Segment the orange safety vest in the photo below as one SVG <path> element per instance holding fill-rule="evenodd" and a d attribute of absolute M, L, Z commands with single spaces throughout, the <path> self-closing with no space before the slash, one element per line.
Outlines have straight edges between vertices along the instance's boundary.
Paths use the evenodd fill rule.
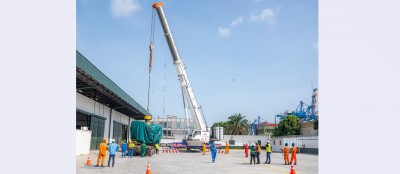
<path fill-rule="evenodd" d="M 298 150 L 298 148 L 294 146 L 293 148 L 292 146 L 292 154 L 296 154 Z"/>
<path fill-rule="evenodd" d="M 289 147 L 285 146 L 283 150 L 284 154 L 288 154 L 290 150 Z"/>
<path fill-rule="evenodd" d="M 258 149 L 256 151 L 259 153 L 261 153 L 261 148 L 258 144 L 256 148 Z"/>
<path fill-rule="evenodd" d="M 101 156 L 105 156 L 106 154 L 107 149 L 108 151 L 108 147 L 106 143 L 101 143 L 99 146 L 99 155 Z"/>

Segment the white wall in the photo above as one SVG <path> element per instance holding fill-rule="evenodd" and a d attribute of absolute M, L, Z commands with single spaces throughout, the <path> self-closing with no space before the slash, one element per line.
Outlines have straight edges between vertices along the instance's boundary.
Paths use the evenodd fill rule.
<path fill-rule="evenodd" d="M 225 142 L 228 142 L 229 144 L 229 140 L 235 140 L 235 145 L 229 145 L 232 146 L 243 146 L 246 142 L 250 144 L 253 143 L 255 143 L 254 144 L 258 142 L 258 140 L 261 140 L 261 146 L 264 146 L 267 142 L 269 140 L 269 136 L 253 135 L 224 135 L 224 139 L 220 141 L 216 141 L 215 143 L 217 144 L 221 144 L 224 146 L 225 146 Z"/>
<path fill-rule="evenodd" d="M 85 96 L 81 94 L 76 92 L 76 108 L 96 115 L 106 118 L 105 123 L 104 137 L 108 139 L 110 119 L 110 108 L 100 103 Z M 129 117 L 113 109 L 112 113 L 111 126 L 110 137 L 113 138 L 113 122 L 115 121 L 128 125 L 130 125 L 129 121 Z M 130 135 L 130 130 L 128 130 L 128 135 Z M 135 120 L 131 118 L 130 121 L 131 121 Z"/>
<path fill-rule="evenodd" d="M 242 145 L 246 142 L 250 144 L 254 142 L 254 144 L 258 142 L 258 140 L 261 140 L 261 146 L 265 146 L 268 140 L 272 141 L 271 142 L 273 152 L 280 152 L 280 149 L 283 149 L 285 143 L 288 142 L 290 148 L 292 143 L 295 143 L 297 147 L 302 147 L 309 148 L 314 148 L 318 149 L 318 136 L 306 136 L 278 137 L 274 137 L 255 135 L 224 135 L 224 139 L 220 141 L 217 141 L 214 143 L 218 144 L 222 144 L 220 145 L 225 146 L 225 142 L 231 140 L 235 140 L 235 145 L 229 145 L 232 146 L 244 146 Z M 161 143 L 165 143 L 182 142 L 183 134 L 182 137 L 178 136 L 175 136 L 175 139 L 163 139 L 162 138 Z M 279 141 L 281 141 L 282 145 L 279 144 Z M 274 146 L 274 142 L 275 140 L 275 144 Z"/>
<path fill-rule="evenodd" d="M 269 139 L 269 136 L 265 136 L 255 135 L 257 136 L 249 135 L 224 135 L 224 139 L 219 141 L 215 141 L 216 144 L 220 144 L 224 146 L 225 146 L 225 142 L 228 142 L 229 144 L 229 140 L 235 140 L 235 145 L 229 145 L 232 146 L 243 146 L 245 142 L 250 143 L 248 144 L 254 143 L 254 144 L 258 142 L 258 140 L 261 140 L 261 145 L 264 146 L 266 146 L 265 145 Z M 183 137 L 187 136 L 185 135 L 175 135 L 175 139 L 163 139 L 162 138 L 161 143 L 163 143 L 182 142 Z"/>
<path fill-rule="evenodd" d="M 292 143 L 293 143 L 297 144 L 294 146 L 303 147 L 303 144 L 305 148 L 318 148 L 318 136 L 295 136 L 289 137 L 275 137 L 271 139 L 272 150 L 276 152 L 280 152 L 280 149 L 283 149 L 285 143 L 286 143 L 290 144 L 289 145 L 290 148 Z M 275 145 L 274 143 L 275 140 Z M 280 143 L 281 140 L 281 145 Z"/>
<path fill-rule="evenodd" d="M 76 131 L 76 156 L 80 155 L 84 155 L 89 154 L 90 148 L 91 135 L 91 131 L 77 130 Z"/>
<path fill-rule="evenodd" d="M 170 143 L 179 142 L 183 142 L 183 139 L 188 135 L 174 135 L 174 139 L 164 139 L 162 138 L 160 142 L 161 143 Z"/>

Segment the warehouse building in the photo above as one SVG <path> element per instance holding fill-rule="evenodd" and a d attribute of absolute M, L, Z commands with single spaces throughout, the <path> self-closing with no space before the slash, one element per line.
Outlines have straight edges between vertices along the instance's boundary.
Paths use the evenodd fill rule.
<path fill-rule="evenodd" d="M 143 120 L 146 113 L 146 110 L 109 78 L 105 75 L 80 53 L 76 50 L 76 149 L 76 155 L 88 153 L 91 150 L 97 149 L 98 144 L 102 142 L 103 138 L 114 139 L 118 142 L 129 139 L 130 135 L 130 123 L 134 120 Z"/>

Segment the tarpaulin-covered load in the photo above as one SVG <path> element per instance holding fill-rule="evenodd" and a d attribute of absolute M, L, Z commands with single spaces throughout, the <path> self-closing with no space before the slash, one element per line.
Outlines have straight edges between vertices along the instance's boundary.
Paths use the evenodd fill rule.
<path fill-rule="evenodd" d="M 148 125 L 144 122 L 138 121 L 133 121 L 131 124 L 131 138 L 135 139 L 140 142 L 142 143 L 149 144 L 159 144 L 162 137 L 162 129 L 161 125 Z"/>

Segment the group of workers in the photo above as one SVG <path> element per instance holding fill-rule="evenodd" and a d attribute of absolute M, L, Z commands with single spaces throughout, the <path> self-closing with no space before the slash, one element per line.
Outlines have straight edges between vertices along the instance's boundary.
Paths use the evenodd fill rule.
<path fill-rule="evenodd" d="M 122 159 L 123 158 L 124 158 L 128 155 L 129 158 L 132 158 L 134 156 L 134 152 L 135 142 L 128 141 L 128 144 L 125 139 L 121 144 Z"/>
<path fill-rule="evenodd" d="M 217 148 L 214 142 L 210 145 L 210 149 L 212 158 L 212 163 L 215 163 L 216 156 L 217 152 Z M 207 146 L 205 142 L 203 142 L 202 145 L 202 155 L 205 155 L 206 153 Z M 229 147 L 228 142 L 226 142 L 225 151 L 224 153 L 227 154 L 229 153 Z"/>
<path fill-rule="evenodd" d="M 111 144 L 107 145 L 107 139 L 103 139 L 103 141 L 99 146 L 99 152 L 96 167 L 100 166 L 100 160 L 103 168 L 105 160 L 106 154 L 107 149 L 109 152 L 108 167 L 110 167 L 110 163 L 112 159 L 112 167 L 114 167 L 116 151 L 121 148 L 122 158 L 125 158 L 127 155 L 126 153 L 128 149 L 128 158 L 132 158 L 134 155 L 135 142 L 129 140 L 127 144 L 125 139 L 120 145 L 116 144 L 114 139 L 111 140 Z M 261 146 L 257 143 L 252 143 L 250 148 L 248 143 L 244 144 L 245 157 L 248 158 L 249 147 L 250 149 L 250 164 L 260 164 Z M 281 151 L 284 157 L 284 165 L 290 165 L 292 164 L 297 165 L 297 158 L 296 154 L 298 149 L 293 142 L 292 144 L 291 159 L 289 162 L 289 155 L 290 149 L 287 142 L 284 147 Z M 263 164 L 271 164 L 271 158 L 272 148 L 269 140 L 266 145 L 266 160 Z M 211 154 L 212 158 L 212 163 L 216 163 L 215 162 L 217 151 L 215 143 L 212 143 L 210 147 Z M 145 143 L 141 143 L 141 157 L 146 156 L 147 148 Z M 202 155 L 205 155 L 207 146 L 206 147 L 206 143 L 203 143 L 202 148 Z M 226 141 L 225 151 L 225 155 L 229 153 L 229 145 Z M 155 143 L 156 154 L 158 154 L 159 149 L 159 145 Z"/>
<path fill-rule="evenodd" d="M 288 147 L 288 143 L 285 143 L 285 146 L 282 151 L 282 148 L 281 150 L 283 153 L 284 157 L 285 165 L 291 165 L 293 163 L 295 165 L 297 165 L 297 158 L 296 154 L 298 150 L 298 149 L 295 145 L 295 143 L 292 143 L 292 153 L 290 162 L 289 160 L 289 154 L 290 148 Z"/>
<path fill-rule="evenodd" d="M 260 160 L 259 156 L 261 153 L 261 148 L 259 144 L 257 142 L 256 144 L 252 143 L 252 145 L 250 147 L 250 164 L 253 164 L 254 162 L 254 166 L 256 164 L 260 164 Z M 247 143 L 244 144 L 245 155 L 246 159 L 248 156 L 249 144 Z M 257 158 L 257 162 L 256 160 Z"/>
<path fill-rule="evenodd" d="M 261 152 L 261 147 L 258 143 L 254 144 L 253 142 L 249 148 L 249 144 L 247 143 L 244 144 L 245 157 L 247 158 L 249 149 L 250 148 L 250 156 L 251 156 L 250 160 L 250 164 L 260 164 L 260 160 L 259 156 Z M 288 143 L 285 143 L 285 147 L 282 149 L 280 150 L 283 152 L 284 160 L 284 165 L 290 165 L 292 164 L 297 165 L 297 158 L 296 154 L 298 150 L 298 149 L 295 145 L 295 143 L 292 143 L 292 153 L 290 162 L 289 160 L 289 156 L 290 148 L 288 147 Z M 269 140 L 266 145 L 266 162 L 265 160 L 264 164 L 271 164 L 271 158 L 272 148 Z"/>
<path fill-rule="evenodd" d="M 112 159 L 112 167 L 114 167 L 115 160 L 115 156 L 116 152 L 120 147 L 119 145 L 114 142 L 116 141 L 112 139 L 111 144 L 109 145 L 107 145 L 107 139 L 103 139 L 103 141 L 99 146 L 99 152 L 97 162 L 96 168 L 97 167 L 100 165 L 100 160 L 102 168 L 104 165 L 107 149 L 109 152 L 108 167 L 110 167 L 110 162 Z"/>
<path fill-rule="evenodd" d="M 114 139 L 111 140 L 111 144 L 107 145 L 107 139 L 105 138 L 101 144 L 100 142 L 99 148 L 99 152 L 96 167 L 99 167 L 101 161 L 101 167 L 104 167 L 104 165 L 107 149 L 109 152 L 108 167 L 110 167 L 110 163 L 112 160 L 112 167 L 114 167 L 115 161 L 115 155 L 117 150 L 121 148 L 122 158 L 128 157 L 131 158 L 135 155 L 135 146 L 136 146 L 134 141 L 128 141 L 128 144 L 125 139 L 120 145 L 116 144 Z M 146 156 L 147 148 L 145 143 L 142 143 L 140 147 L 141 147 L 141 157 L 142 157 Z M 156 153 L 157 155 L 159 146 L 158 144 L 155 145 Z"/>
<path fill-rule="evenodd" d="M 260 160 L 261 148 L 260 144 L 256 143 L 252 143 L 250 147 L 249 146 L 248 142 L 244 144 L 245 157 L 247 158 L 249 155 L 248 153 L 250 148 L 250 164 L 260 164 Z M 298 149 L 295 145 L 295 143 L 292 143 L 291 159 L 289 162 L 289 156 L 290 148 L 288 147 L 288 143 L 285 143 L 285 147 L 280 150 L 283 152 L 284 160 L 285 161 L 284 165 L 290 165 L 292 164 L 297 165 L 297 157 L 296 155 L 298 151 Z M 266 150 L 266 160 L 263 164 L 271 164 L 271 159 L 272 147 L 269 140 L 265 146 Z M 212 162 L 215 163 L 216 153 L 217 155 L 217 149 L 215 143 L 211 143 L 210 149 L 212 157 Z M 202 143 L 202 155 L 206 155 L 206 150 L 207 148 L 206 143 Z M 229 154 L 229 145 L 227 141 L 226 143 L 225 150 L 225 154 Z"/>
<path fill-rule="evenodd" d="M 260 160 L 259 156 L 261 153 L 261 148 L 259 144 L 257 142 L 256 144 L 252 143 L 250 147 L 250 154 L 251 158 L 250 159 L 250 164 L 260 164 Z M 245 157 L 248 157 L 248 147 L 249 149 L 248 143 L 245 143 L 244 147 L 245 151 Z"/>

